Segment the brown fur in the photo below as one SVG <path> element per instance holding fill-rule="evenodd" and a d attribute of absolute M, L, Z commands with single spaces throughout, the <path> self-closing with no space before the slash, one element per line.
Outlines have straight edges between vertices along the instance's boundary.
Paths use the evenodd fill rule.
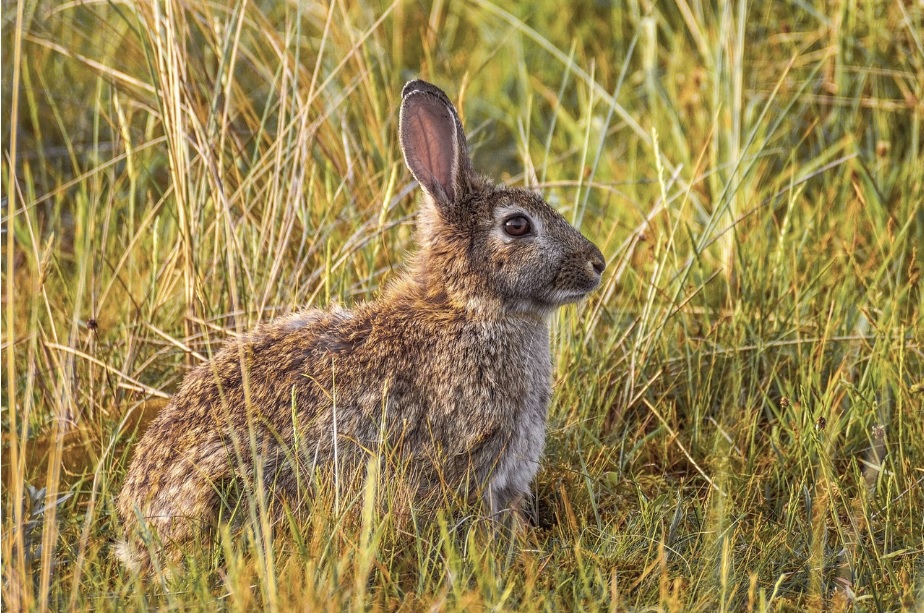
<path fill-rule="evenodd" d="M 417 229 L 420 248 L 405 274 L 376 300 L 351 309 L 307 310 L 261 325 L 242 339 L 230 341 L 211 361 L 194 369 L 139 443 L 116 505 L 128 536 L 119 553 L 133 567 L 149 563 L 141 536 L 150 529 L 168 551 L 191 540 L 217 521 L 223 488 L 235 480 L 250 484 L 259 475 L 268 491 L 296 505 L 315 471 L 335 472 L 346 480 L 360 480 L 369 457 L 379 457 L 385 444 L 399 461 L 412 498 L 419 501 L 445 490 L 469 498 L 483 496 L 492 515 L 516 506 L 528 492 L 544 447 L 546 417 L 552 379 L 547 316 L 559 305 L 579 299 L 597 286 L 605 263 L 600 252 L 535 193 L 493 185 L 473 173 L 458 115 L 442 91 L 418 80 L 404 87 L 400 133 L 406 161 L 426 193 Z M 509 236 L 504 223 L 512 216 L 527 217 L 534 233 L 526 237 Z"/>

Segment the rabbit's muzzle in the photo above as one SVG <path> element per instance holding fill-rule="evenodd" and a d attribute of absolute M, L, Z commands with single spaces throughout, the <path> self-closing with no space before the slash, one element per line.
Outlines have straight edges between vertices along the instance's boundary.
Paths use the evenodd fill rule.
<path fill-rule="evenodd" d="M 605 260 L 599 249 L 592 243 L 582 237 L 582 246 L 563 261 L 553 284 L 552 301 L 560 305 L 578 301 L 599 286 L 606 266 Z"/>

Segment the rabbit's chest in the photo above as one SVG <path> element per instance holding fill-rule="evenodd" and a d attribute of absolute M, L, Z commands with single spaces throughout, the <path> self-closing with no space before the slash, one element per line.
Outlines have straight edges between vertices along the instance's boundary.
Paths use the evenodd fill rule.
<path fill-rule="evenodd" d="M 513 499 L 528 492 L 539 467 L 545 444 L 547 413 L 551 395 L 551 359 L 547 339 L 544 343 L 538 342 L 531 347 L 526 366 L 522 369 L 511 368 L 507 373 L 518 379 L 520 393 L 503 399 L 503 411 L 509 418 L 507 436 L 502 437 L 488 482 L 489 491 L 497 493 L 500 499 Z"/>
<path fill-rule="evenodd" d="M 487 484 L 487 490 L 501 492 L 500 501 L 508 501 L 528 492 L 530 483 L 536 474 L 544 448 L 547 411 L 551 394 L 552 371 L 548 331 L 543 325 L 514 327 L 507 329 L 486 329 L 473 326 L 450 336 L 444 351 L 435 350 L 420 362 L 422 366 L 437 366 L 432 370 L 420 368 L 418 383 L 426 392 L 419 424 L 415 429 L 416 453 L 431 457 L 425 449 L 438 448 L 446 463 L 441 472 L 461 479 L 472 470 L 480 487 Z"/>

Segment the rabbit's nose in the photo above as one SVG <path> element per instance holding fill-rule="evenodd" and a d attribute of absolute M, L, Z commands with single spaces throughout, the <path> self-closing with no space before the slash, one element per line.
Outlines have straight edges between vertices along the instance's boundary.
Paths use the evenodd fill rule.
<path fill-rule="evenodd" d="M 594 256 L 590 263 L 593 269 L 597 275 L 602 275 L 606 267 L 605 262 L 602 257 L 598 256 Z"/>
<path fill-rule="evenodd" d="M 597 247 L 590 242 L 589 247 L 588 260 L 589 272 L 597 277 L 601 276 L 605 269 L 606 265 L 603 255 Z"/>

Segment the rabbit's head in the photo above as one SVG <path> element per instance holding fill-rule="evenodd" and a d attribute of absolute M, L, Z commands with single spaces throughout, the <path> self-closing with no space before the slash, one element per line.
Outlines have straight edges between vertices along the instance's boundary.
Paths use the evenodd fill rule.
<path fill-rule="evenodd" d="M 530 312 L 545 315 L 560 305 L 578 300 L 598 286 L 606 263 L 600 251 L 537 194 L 528 190 L 496 185 L 474 173 L 458 114 L 446 95 L 433 85 L 419 80 L 408 83 L 403 90 L 400 123 L 400 141 L 407 165 L 424 190 L 425 197 L 418 227 L 420 247 L 414 271 L 415 280 L 429 294 L 470 310 Z"/>

